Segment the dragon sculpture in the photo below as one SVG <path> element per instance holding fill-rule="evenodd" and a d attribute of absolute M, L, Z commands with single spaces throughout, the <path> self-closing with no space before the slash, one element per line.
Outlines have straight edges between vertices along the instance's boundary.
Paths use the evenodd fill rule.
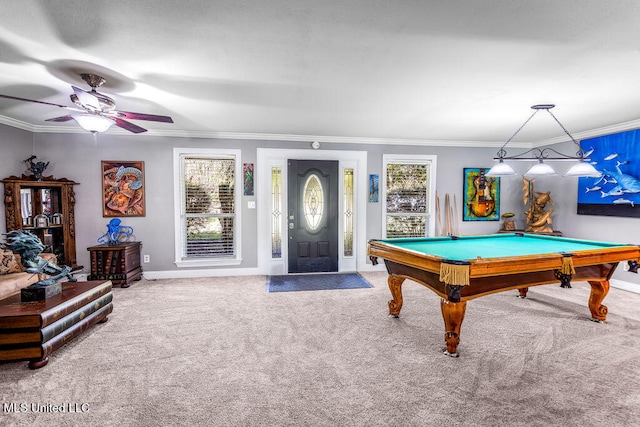
<path fill-rule="evenodd" d="M 62 278 L 67 277 L 69 281 L 74 282 L 77 280 L 71 273 L 71 268 L 67 266 L 58 266 L 49 261 L 42 258 L 38 255 L 44 250 L 44 246 L 36 235 L 28 231 L 18 230 L 14 230 L 6 234 L 6 241 L 2 246 L 20 255 L 22 264 L 25 268 L 26 272 L 34 274 L 43 274 L 51 277 L 41 280 L 31 285 L 32 288 L 40 287 L 44 287 L 52 285 Z"/>
<path fill-rule="evenodd" d="M 38 180 L 41 180 L 43 176 L 42 175 L 44 171 L 48 166 L 49 162 L 44 163 L 39 161 L 37 162 L 32 161 L 37 158 L 34 154 L 23 162 L 30 164 L 29 165 L 29 170 L 34 178 Z"/>

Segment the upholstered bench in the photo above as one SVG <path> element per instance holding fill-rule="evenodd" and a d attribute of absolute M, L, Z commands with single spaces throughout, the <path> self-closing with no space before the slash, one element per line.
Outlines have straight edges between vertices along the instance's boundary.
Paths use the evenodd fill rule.
<path fill-rule="evenodd" d="M 9 250 L 5 249 L 0 249 L 0 300 L 19 292 L 19 290 L 45 278 L 45 275 L 27 273 L 21 262 L 20 255 L 16 254 Z M 51 253 L 41 253 L 39 256 L 56 264 L 56 256 Z"/>

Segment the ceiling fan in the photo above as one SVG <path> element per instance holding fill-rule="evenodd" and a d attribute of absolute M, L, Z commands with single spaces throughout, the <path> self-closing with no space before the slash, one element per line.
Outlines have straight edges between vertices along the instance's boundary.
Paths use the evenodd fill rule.
<path fill-rule="evenodd" d="M 73 93 L 69 97 L 77 107 L 72 107 L 59 104 L 5 95 L 0 94 L 0 97 L 4 98 L 55 106 L 74 112 L 67 115 L 49 119 L 45 121 L 58 122 L 63 122 L 74 120 L 83 128 L 93 133 L 104 132 L 114 125 L 134 133 L 142 133 L 148 130 L 126 120 L 143 120 L 169 123 L 173 123 L 172 117 L 167 116 L 121 111 L 115 109 L 116 105 L 113 99 L 96 91 L 96 88 L 102 86 L 107 80 L 96 74 L 84 73 L 80 77 L 91 87 L 91 91 L 86 91 L 72 85 Z"/>

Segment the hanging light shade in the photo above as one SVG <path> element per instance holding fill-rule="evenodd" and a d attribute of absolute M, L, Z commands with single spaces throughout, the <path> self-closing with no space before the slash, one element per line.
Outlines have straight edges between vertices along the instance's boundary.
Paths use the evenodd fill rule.
<path fill-rule="evenodd" d="M 534 111 L 531 115 L 503 145 L 498 152 L 494 160 L 499 162 L 485 175 L 494 176 L 507 176 L 516 175 L 515 171 L 508 165 L 504 162 L 505 160 L 516 161 L 538 161 L 523 175 L 532 176 L 552 176 L 557 175 L 554 169 L 544 161 L 573 161 L 578 162 L 562 176 L 589 177 L 597 177 L 601 175 L 592 165 L 587 162 L 589 159 L 584 156 L 584 153 L 579 144 L 553 114 L 550 110 L 556 106 L 552 104 L 539 104 L 531 107 Z M 559 152 L 551 148 L 534 148 L 518 155 L 508 156 L 505 147 L 524 127 L 540 110 L 545 110 L 549 113 L 562 129 L 572 142 L 578 146 L 578 152 L 574 155 L 567 155 Z"/>
<path fill-rule="evenodd" d="M 72 114 L 71 117 L 84 129 L 90 132 L 95 133 L 100 133 L 105 132 L 116 122 L 109 118 L 102 116 L 94 114 Z"/>
<path fill-rule="evenodd" d="M 510 176 L 517 175 L 517 173 L 511 166 L 506 164 L 501 158 L 498 163 L 491 168 L 485 175 L 488 176 Z"/>
<path fill-rule="evenodd" d="M 563 176 L 588 177 L 598 177 L 602 176 L 601 172 L 600 172 L 592 165 L 586 162 L 581 161 L 571 167 Z"/>
<path fill-rule="evenodd" d="M 532 166 L 524 175 L 527 176 L 553 176 L 557 175 L 554 169 L 549 165 L 545 163 L 540 159 L 539 162 Z"/>

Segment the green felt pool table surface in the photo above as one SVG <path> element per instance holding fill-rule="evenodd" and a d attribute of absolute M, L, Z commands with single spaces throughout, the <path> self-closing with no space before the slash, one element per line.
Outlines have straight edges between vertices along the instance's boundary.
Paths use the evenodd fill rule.
<path fill-rule="evenodd" d="M 494 235 L 470 236 L 461 236 L 454 239 L 450 237 L 426 238 L 411 238 L 379 240 L 378 241 L 406 250 L 422 254 L 427 254 L 451 260 L 473 260 L 479 257 L 486 258 L 515 257 L 519 256 L 538 255 L 604 249 L 608 248 L 626 246 L 618 243 L 610 243 L 543 235 L 523 234 L 498 234 Z"/>

